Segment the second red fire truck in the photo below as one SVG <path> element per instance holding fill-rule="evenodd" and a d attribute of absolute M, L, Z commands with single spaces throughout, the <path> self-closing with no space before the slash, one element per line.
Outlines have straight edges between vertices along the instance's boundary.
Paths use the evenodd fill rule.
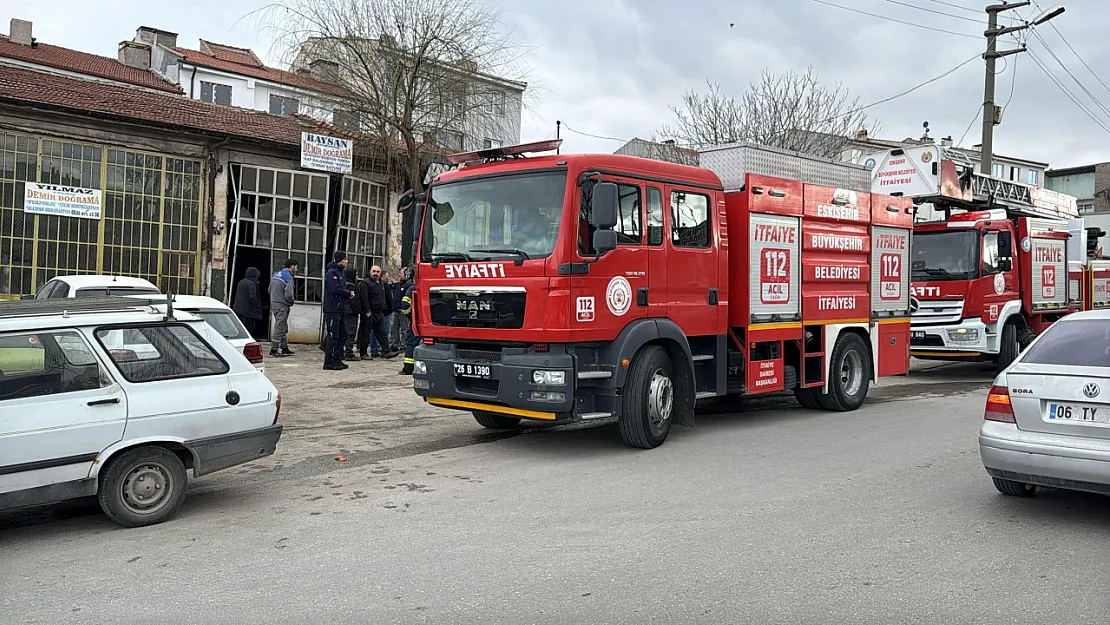
<path fill-rule="evenodd" d="M 693 426 L 695 401 L 704 398 L 792 391 L 804 407 L 841 411 L 858 409 L 878 376 L 906 374 L 909 366 L 909 255 L 913 214 L 910 200 L 870 192 L 868 170 L 745 144 L 702 151 L 700 167 L 608 154 L 524 156 L 559 148 L 556 141 L 486 150 L 452 157 L 459 169 L 436 175 L 425 197 L 404 199 L 404 207 L 421 211 L 417 255 L 416 328 L 423 341 L 414 354 L 414 389 L 431 404 L 471 412 L 483 427 L 510 428 L 525 420 L 541 423 L 617 421 L 626 444 L 649 449 L 664 442 L 673 423 Z"/>

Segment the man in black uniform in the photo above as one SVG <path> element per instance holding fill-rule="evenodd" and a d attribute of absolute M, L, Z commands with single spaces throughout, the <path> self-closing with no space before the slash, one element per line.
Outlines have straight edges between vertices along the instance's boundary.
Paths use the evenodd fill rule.
<path fill-rule="evenodd" d="M 349 368 L 342 361 L 343 349 L 346 338 L 344 316 L 350 300 L 355 295 L 354 291 L 348 288 L 344 272 L 348 263 L 345 252 L 336 251 L 333 256 L 333 262 L 329 264 L 324 285 L 323 312 L 327 336 L 325 340 L 324 370 L 341 370 Z"/>
<path fill-rule="evenodd" d="M 400 372 L 401 375 L 412 375 L 414 368 L 414 350 L 421 340 L 416 333 L 414 323 L 415 297 L 415 281 L 407 286 L 401 301 L 401 313 L 406 321 L 405 348 L 403 363 L 403 368 Z"/>
<path fill-rule="evenodd" d="M 356 296 L 348 300 L 344 317 L 344 321 L 346 337 L 344 345 L 344 360 L 353 361 L 360 360 L 354 352 L 354 348 L 357 338 L 362 307 L 360 298 Z M 358 279 L 357 270 L 349 265 L 344 271 L 346 285 L 349 290 L 358 292 Z"/>

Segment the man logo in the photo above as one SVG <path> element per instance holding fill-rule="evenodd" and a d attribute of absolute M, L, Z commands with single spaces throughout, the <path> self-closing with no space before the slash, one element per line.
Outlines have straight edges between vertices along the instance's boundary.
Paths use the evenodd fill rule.
<path fill-rule="evenodd" d="M 917 312 L 920 306 L 919 300 L 915 297 L 910 296 L 909 305 L 910 313 L 912 314 Z"/>
<path fill-rule="evenodd" d="M 1098 396 L 1100 392 L 1100 389 L 1098 385 L 1094 383 L 1088 383 L 1083 387 L 1082 391 L 1084 395 L 1088 398 L 1094 398 Z"/>

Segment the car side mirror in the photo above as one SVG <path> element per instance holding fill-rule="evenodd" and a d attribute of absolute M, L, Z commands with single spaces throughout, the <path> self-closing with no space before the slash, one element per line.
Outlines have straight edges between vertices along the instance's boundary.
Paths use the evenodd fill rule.
<path fill-rule="evenodd" d="M 616 183 L 602 182 L 594 185 L 592 192 L 591 211 L 590 223 L 599 230 L 610 230 L 617 225 L 618 217 L 618 191 Z M 615 245 L 608 249 L 615 249 Z M 595 249 L 599 249 L 595 243 Z"/>
<path fill-rule="evenodd" d="M 600 229 L 593 232 L 593 247 L 599 255 L 616 249 L 617 245 L 617 233 L 611 229 L 604 230 Z"/>

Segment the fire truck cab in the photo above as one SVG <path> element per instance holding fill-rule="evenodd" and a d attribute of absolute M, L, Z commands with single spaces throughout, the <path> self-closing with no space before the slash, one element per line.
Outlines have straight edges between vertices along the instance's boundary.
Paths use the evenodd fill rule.
<path fill-rule="evenodd" d="M 909 361 L 909 255 L 912 220 L 910 200 L 869 193 L 866 169 L 753 146 L 734 145 L 702 152 L 702 168 L 605 153 L 524 157 L 525 153 L 556 149 L 560 142 L 545 142 L 453 156 L 460 168 L 436 175 L 425 197 L 406 203 L 421 210 L 416 279 L 416 330 L 423 340 L 414 353 L 414 390 L 431 405 L 468 411 L 486 428 L 510 428 L 524 420 L 548 424 L 617 421 L 626 444 L 647 449 L 663 443 L 673 423 L 693 426 L 696 399 L 793 391 L 804 407 L 843 411 L 858 409 L 877 376 L 906 374 Z"/>

